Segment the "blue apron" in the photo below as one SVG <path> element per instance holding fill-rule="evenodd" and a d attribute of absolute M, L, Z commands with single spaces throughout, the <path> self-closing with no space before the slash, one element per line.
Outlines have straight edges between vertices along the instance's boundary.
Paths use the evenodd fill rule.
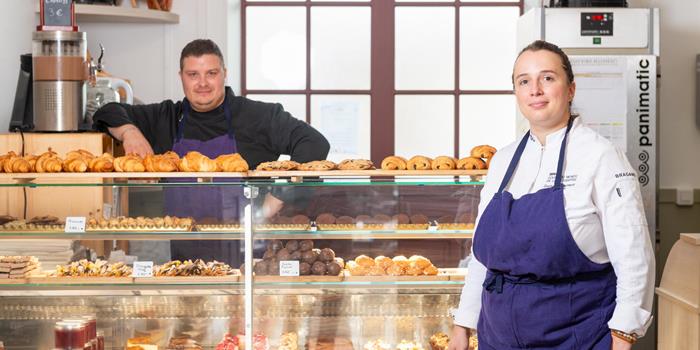
<path fill-rule="evenodd" d="M 477 327 L 480 350 L 539 349 L 581 349 L 610 350 L 612 341 L 607 324 L 615 308 L 616 288 L 616 276 L 610 263 L 600 264 L 592 262 L 578 247 L 569 228 L 565 211 L 562 172 L 568 135 L 572 125 L 571 117 L 561 144 L 554 186 L 514 199 L 512 194 L 504 190 L 509 183 L 530 136 L 529 131 L 522 139 L 512 159 L 498 191 L 493 197 L 481 217 L 474 240 L 474 255 L 487 269 L 482 296 L 482 307 Z"/>
<path fill-rule="evenodd" d="M 213 223 L 237 223 L 240 216 L 240 211 L 242 207 L 243 191 L 241 186 L 198 186 L 168 187 L 164 188 L 166 214 L 181 217 L 192 217 L 197 221 L 207 220 Z M 172 150 L 182 157 L 190 151 L 197 151 L 212 159 L 223 154 L 237 153 L 237 146 L 232 126 L 232 114 L 229 106 L 228 95 L 223 102 L 228 130 L 227 134 L 205 141 L 183 138 L 185 122 L 190 114 L 190 105 L 186 98 L 183 102 L 183 114 L 178 123 L 177 136 Z M 237 267 L 240 263 L 239 255 L 240 244 L 236 241 L 186 240 L 188 241 L 171 241 L 171 256 L 172 260 L 202 259 L 207 261 L 214 260 L 225 262 Z M 181 179 L 169 179 L 168 182 L 196 182 L 195 178 L 183 178 Z M 236 178 L 222 178 L 212 181 L 236 181 Z"/>

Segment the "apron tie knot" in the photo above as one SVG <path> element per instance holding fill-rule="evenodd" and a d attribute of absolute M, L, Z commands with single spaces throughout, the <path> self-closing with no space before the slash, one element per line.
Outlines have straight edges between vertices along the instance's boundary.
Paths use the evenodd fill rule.
<path fill-rule="evenodd" d="M 499 294 L 503 293 L 503 286 L 505 278 L 503 272 L 490 272 L 487 276 L 483 284 L 486 291 L 491 292 L 495 292 Z"/>

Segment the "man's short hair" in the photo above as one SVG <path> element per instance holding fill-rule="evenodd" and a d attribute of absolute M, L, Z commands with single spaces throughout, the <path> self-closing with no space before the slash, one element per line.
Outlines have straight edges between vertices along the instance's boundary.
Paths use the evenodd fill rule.
<path fill-rule="evenodd" d="M 194 57 L 200 57 L 206 54 L 212 54 L 218 56 L 220 60 L 222 67 L 225 67 L 224 60 L 222 53 L 220 49 L 216 43 L 209 39 L 196 39 L 187 44 L 181 51 L 180 62 L 180 70 L 182 70 L 185 58 L 193 56 Z"/>

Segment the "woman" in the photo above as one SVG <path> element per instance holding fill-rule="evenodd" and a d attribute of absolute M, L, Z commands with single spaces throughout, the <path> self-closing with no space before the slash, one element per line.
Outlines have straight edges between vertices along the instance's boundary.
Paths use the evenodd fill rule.
<path fill-rule="evenodd" d="M 636 175 L 624 155 L 607 140 L 584 125 L 581 119 L 571 115 L 570 105 L 575 93 L 574 77 L 568 57 L 555 45 L 537 40 L 520 53 L 514 65 L 513 82 L 519 109 L 529 122 L 530 130 L 522 139 L 500 150 L 492 160 L 488 179 L 482 191 L 473 249 L 474 257 L 471 261 L 459 308 L 455 312 L 455 321 L 449 350 L 467 349 L 469 333 L 478 330 L 479 350 L 538 349 L 630 349 L 636 339 L 644 334 L 650 322 L 654 280 L 654 258 Z"/>

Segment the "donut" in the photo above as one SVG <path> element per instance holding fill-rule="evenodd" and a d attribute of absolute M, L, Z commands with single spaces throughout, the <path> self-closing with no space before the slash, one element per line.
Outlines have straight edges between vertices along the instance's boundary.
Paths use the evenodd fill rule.
<path fill-rule="evenodd" d="M 410 222 L 413 224 L 425 224 L 429 223 L 429 221 L 428 217 L 422 214 L 415 214 L 410 216 Z"/>
<path fill-rule="evenodd" d="M 333 214 L 329 213 L 322 213 L 317 216 L 316 221 L 317 224 L 322 224 L 326 225 L 331 224 L 335 224 L 337 220 L 336 221 L 336 217 Z"/>
<path fill-rule="evenodd" d="M 401 213 L 399 214 L 397 214 L 392 217 L 392 221 L 394 221 L 398 224 L 409 224 L 410 222 L 410 218 L 407 214 Z"/>

